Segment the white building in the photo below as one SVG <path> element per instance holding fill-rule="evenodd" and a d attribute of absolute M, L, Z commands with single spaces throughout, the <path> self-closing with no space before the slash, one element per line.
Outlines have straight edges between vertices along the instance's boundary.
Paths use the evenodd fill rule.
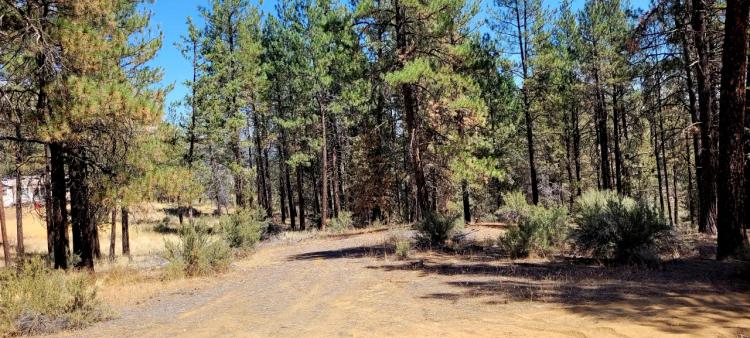
<path fill-rule="evenodd" d="M 21 179 L 21 196 L 22 204 L 30 204 L 36 201 L 43 204 L 44 200 L 45 186 L 41 176 L 23 176 Z M 16 191 L 17 183 L 15 178 L 7 178 L 2 180 L 4 196 L 3 197 L 3 204 L 5 207 L 14 206 L 16 201 Z"/>

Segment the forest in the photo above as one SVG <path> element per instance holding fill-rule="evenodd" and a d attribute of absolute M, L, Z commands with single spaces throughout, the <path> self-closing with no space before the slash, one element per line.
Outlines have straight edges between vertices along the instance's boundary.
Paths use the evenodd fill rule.
<path fill-rule="evenodd" d="M 624 0 L 277 0 L 267 7 L 253 0 L 206 0 L 185 22 L 177 45 L 164 45 L 164 33 L 153 23 L 152 0 L 0 0 L 0 216 L 5 269 L 0 272 L 0 335 L 53 333 L 119 317 L 100 308 L 96 290 L 141 284 L 124 275 L 142 275 L 162 291 L 197 278 L 231 279 L 233 273 L 259 276 L 251 265 L 282 248 L 295 254 L 277 264 L 311 263 L 348 256 L 411 262 L 408 268 L 384 267 L 376 273 L 405 273 L 419 269 L 445 279 L 450 259 L 471 261 L 529 270 L 529 263 L 545 267 L 523 276 L 498 268 L 482 276 L 530 278 L 535 295 L 552 295 L 535 273 L 564 270 L 569 282 L 587 280 L 589 271 L 616 282 L 627 269 L 657 288 L 705 273 L 707 279 L 690 279 L 689 286 L 706 282 L 731 294 L 731 306 L 708 313 L 728 320 L 715 325 L 737 328 L 730 335 L 750 335 L 750 324 L 740 310 L 749 305 L 750 149 L 748 51 L 750 0 L 654 0 L 640 8 Z M 191 68 L 184 83 L 164 83 L 164 68 L 153 61 L 165 49 L 177 49 Z M 373 331 L 252 331 L 261 335 L 429 335 L 430 331 L 382 331 L 391 321 Z M 717 335 L 712 327 L 683 322 L 676 333 Z M 485 285 L 470 291 L 488 298 L 504 292 Z M 297 252 L 310 245 L 342 246 L 331 251 Z M 702 286 L 679 291 L 685 297 L 704 296 Z M 187 90 L 177 101 L 165 99 L 177 85 Z M 680 316 L 702 311 L 680 302 Z M 566 285 L 565 292 L 587 298 L 577 285 Z M 350 238 L 379 242 L 347 248 Z M 375 273 L 364 269 L 340 272 L 351 277 Z M 448 335 L 468 335 L 456 325 L 445 328 Z M 639 335 L 635 328 L 623 326 L 621 334 Z M 58 288 L 57 299 L 38 292 Z M 591 295 L 600 308 L 612 305 Z M 213 335 L 219 331 L 191 331 L 197 335 Z M 567 297 L 548 300 L 570 305 Z"/>

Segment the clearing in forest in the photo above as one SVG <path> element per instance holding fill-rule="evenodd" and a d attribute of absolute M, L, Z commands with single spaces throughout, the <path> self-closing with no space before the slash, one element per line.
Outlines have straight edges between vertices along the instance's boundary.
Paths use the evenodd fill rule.
<path fill-rule="evenodd" d="M 490 251 L 470 247 L 462 254 L 415 252 L 407 259 L 397 260 L 387 242 L 396 230 L 312 238 L 295 232 L 283 234 L 278 238 L 262 244 L 252 256 L 235 264 L 231 272 L 216 280 L 196 279 L 170 286 L 154 296 L 119 307 L 119 319 L 98 324 L 84 331 L 66 332 L 62 336 L 128 336 L 132 337 L 153 336 L 408 336 L 621 336 L 642 337 L 675 335 L 692 336 L 734 336 L 750 334 L 750 298 L 746 282 L 741 282 L 732 264 L 692 258 L 667 263 L 656 269 L 637 267 L 606 267 L 590 262 L 559 260 L 509 260 L 492 256 Z M 497 230 L 481 227 L 469 228 L 474 243 L 497 236 Z"/>

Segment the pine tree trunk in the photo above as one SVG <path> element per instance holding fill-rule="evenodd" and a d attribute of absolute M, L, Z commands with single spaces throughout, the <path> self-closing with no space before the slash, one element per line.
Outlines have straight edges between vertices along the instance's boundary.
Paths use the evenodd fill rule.
<path fill-rule="evenodd" d="M 670 200 L 669 176 L 668 174 L 669 170 L 669 166 L 666 154 L 666 143 L 665 132 L 663 124 L 663 116 L 661 110 L 661 102 L 659 105 L 660 109 L 659 114 L 659 133 L 661 140 L 661 152 L 662 166 L 664 177 L 664 183 L 668 216 L 669 216 L 670 225 L 674 226 L 676 220 L 673 219 L 672 214 L 672 204 Z M 660 96 L 660 91 L 656 90 L 658 91 Z"/>
<path fill-rule="evenodd" d="M 298 199 L 299 225 L 300 225 L 299 229 L 304 231 L 306 227 L 305 223 L 305 203 L 303 189 L 303 171 L 299 164 L 296 168 L 297 192 Z"/>
<path fill-rule="evenodd" d="M 719 125 L 719 161 L 718 184 L 717 259 L 723 259 L 740 255 L 748 245 L 744 232 L 745 211 L 745 167 L 744 140 L 747 63 L 748 33 L 748 16 L 750 12 L 750 0 L 728 0 L 727 5 L 723 47 Z"/>
<path fill-rule="evenodd" d="M 244 186 L 244 178 L 242 172 L 234 172 L 235 203 L 238 208 L 244 208 L 246 205 L 246 200 L 244 194 L 245 187 Z M 242 160 L 240 146 L 239 131 L 232 136 L 231 145 L 230 145 L 233 156 L 234 161 L 236 165 L 241 166 Z"/>
<path fill-rule="evenodd" d="M 416 219 L 419 219 L 429 212 L 429 200 L 424 170 L 421 153 L 421 132 L 417 118 L 417 99 L 416 99 L 413 86 L 409 84 L 401 84 L 400 89 L 403 100 L 405 120 L 409 139 L 408 144 L 412 172 L 411 179 L 414 186 Z M 396 11 L 395 16 L 396 36 L 395 36 L 397 48 L 399 55 L 409 55 L 407 41 L 408 38 L 406 29 L 407 25 L 404 15 L 404 9 L 397 0 L 394 5 Z"/>
<path fill-rule="evenodd" d="M 284 177 L 285 167 L 282 145 L 279 141 L 277 144 L 277 149 L 279 158 L 278 163 L 279 167 L 278 168 L 279 176 L 278 174 L 279 184 L 278 188 L 279 190 L 279 202 L 281 217 L 281 223 L 286 225 L 287 214 L 286 201 L 287 203 L 286 194 L 286 190 Z"/>
<path fill-rule="evenodd" d="M 44 147 L 45 153 L 45 172 L 44 176 L 45 184 L 45 213 L 48 255 L 51 259 L 54 255 L 54 230 L 52 214 L 52 197 L 50 177 L 50 165 L 49 146 L 45 145 Z"/>
<path fill-rule="evenodd" d="M 466 180 L 464 179 L 461 183 L 462 194 L 463 214 L 465 224 L 470 224 L 471 222 L 471 217 L 470 202 L 469 197 L 468 184 Z"/>
<path fill-rule="evenodd" d="M 609 190 L 612 188 L 611 183 L 611 179 L 609 153 L 609 144 L 607 126 L 607 114 L 604 99 L 604 94 L 600 84 L 598 70 L 595 70 L 595 81 L 597 102 L 596 103 L 597 127 L 598 131 L 600 154 L 601 182 L 601 189 L 605 190 Z"/>
<path fill-rule="evenodd" d="M 313 209 L 319 218 L 316 225 L 319 229 L 321 224 L 320 220 L 322 219 L 321 213 L 320 196 L 321 192 L 319 190 L 320 185 L 318 180 L 317 169 L 320 167 L 319 164 L 317 166 L 313 166 L 309 168 L 310 179 L 312 183 L 313 191 Z"/>
<path fill-rule="evenodd" d="M 673 209 L 674 217 L 674 222 L 675 226 L 679 225 L 679 202 L 678 198 L 677 179 L 677 166 L 675 163 L 673 166 L 673 173 L 672 177 L 673 181 L 673 185 L 674 207 L 674 211 Z"/>
<path fill-rule="evenodd" d="M 116 244 L 116 225 L 117 211 L 116 207 L 113 207 L 111 211 L 111 226 L 110 237 L 109 256 L 109 260 L 114 262 L 116 254 L 115 248 Z"/>
<path fill-rule="evenodd" d="M 528 28 L 526 25 L 526 17 L 524 17 L 522 23 L 521 12 L 516 1 L 514 9 L 516 22 L 517 36 L 517 43 L 519 48 L 522 68 L 522 90 L 523 100 L 524 120 L 526 128 L 526 136 L 529 161 L 530 182 L 532 195 L 532 202 L 536 205 L 539 201 L 539 193 L 535 153 L 533 127 L 533 122 L 530 110 L 530 103 L 527 80 L 528 80 L 528 60 L 526 39 L 528 32 Z M 526 5 L 524 1 L 524 16 Z"/>
<path fill-rule="evenodd" d="M 661 162 L 659 148 L 659 139 L 656 131 L 655 122 L 650 120 L 650 129 L 652 138 L 653 146 L 653 150 L 655 158 L 656 164 L 656 173 L 658 184 L 659 210 L 660 217 L 663 221 L 664 217 L 664 206 L 663 185 L 661 173 Z M 657 117 L 653 117 L 654 120 Z"/>
<path fill-rule="evenodd" d="M 66 207 L 67 203 L 66 190 L 66 180 L 63 148 L 61 144 L 52 142 L 49 146 L 50 152 L 50 175 L 52 195 L 52 225 L 54 234 L 53 238 L 54 252 L 54 268 L 67 269 L 68 265 L 68 255 L 67 218 L 67 211 Z"/>
<path fill-rule="evenodd" d="M 322 143 L 321 148 L 322 157 L 321 170 L 322 174 L 321 183 L 321 193 L 322 197 L 320 226 L 321 230 L 325 230 L 328 216 L 328 179 L 327 142 L 326 127 L 327 123 L 326 119 L 325 110 L 322 106 L 320 106 Z M 319 103 L 320 104 L 320 99 L 318 99 Z"/>
<path fill-rule="evenodd" d="M 338 169 L 338 162 L 337 149 L 336 144 L 339 142 L 334 142 L 334 146 L 332 149 L 332 161 L 333 173 L 331 181 L 332 185 L 331 192 L 332 190 L 333 209 L 334 217 L 338 218 L 340 213 L 339 187 L 339 183 L 340 177 Z M 336 140 L 336 134 L 337 136 L 335 125 L 334 127 L 334 140 Z"/>
<path fill-rule="evenodd" d="M 615 181 L 616 191 L 620 194 L 624 193 L 623 187 L 622 176 L 622 172 L 623 162 L 622 155 L 620 147 L 620 131 L 619 129 L 620 113 L 617 94 L 617 90 L 613 90 L 612 99 L 613 122 L 615 166 Z"/>
<path fill-rule="evenodd" d="M 16 215 L 17 237 L 17 242 L 16 246 L 17 258 L 18 262 L 23 262 L 24 252 L 23 216 L 23 198 L 22 176 L 21 167 L 23 164 L 23 153 L 24 149 L 23 144 L 20 140 L 22 139 L 21 127 L 22 121 L 19 113 L 18 122 L 15 126 L 15 134 L 18 139 L 15 158 L 16 194 L 16 199 L 15 203 Z"/>
<path fill-rule="evenodd" d="M 290 167 L 289 163 L 285 163 L 284 166 L 285 186 L 290 219 L 291 223 L 291 229 L 296 229 L 296 218 L 297 214 L 294 203 L 293 198 L 293 193 L 291 180 Z M 285 133 L 282 129 L 282 148 L 284 156 L 284 162 L 288 157 L 288 146 Z"/>
<path fill-rule="evenodd" d="M 702 170 L 700 179 L 703 189 L 700 200 L 700 215 L 699 232 L 712 234 L 716 232 L 716 216 L 717 211 L 716 196 L 716 186 L 715 144 L 716 138 L 715 134 L 714 121 L 713 85 L 711 79 L 712 66 L 709 45 L 706 40 L 708 32 L 705 14 L 707 10 L 705 1 L 699 0 L 692 1 L 691 19 L 695 48 L 698 58 L 696 77 L 698 94 L 698 108 L 701 131 L 700 140 L 700 166 Z"/>
<path fill-rule="evenodd" d="M 690 13 L 692 9 L 691 0 L 684 0 L 684 21 L 677 21 L 677 15 L 675 15 L 676 20 L 675 24 L 682 27 L 681 41 L 682 49 L 684 71 L 686 76 L 686 88 L 689 100 L 689 105 L 688 107 L 691 119 L 691 123 L 696 126 L 700 124 L 698 109 L 697 110 L 698 101 L 693 77 L 692 64 L 692 60 L 689 36 L 690 32 L 688 28 L 690 19 Z M 702 171 L 700 155 L 700 140 L 699 136 L 692 135 L 691 139 L 693 144 L 692 148 L 695 165 L 695 176 L 697 191 L 698 205 L 703 197 L 704 185 L 702 178 Z M 694 226 L 696 218 L 694 198 L 692 180 L 692 173 L 693 169 L 688 162 L 689 191 L 688 193 L 691 221 Z M 689 163 L 690 161 L 690 155 L 686 155 Z M 689 151 L 690 146 L 686 145 Z"/>
<path fill-rule="evenodd" d="M 130 258 L 129 235 L 129 210 L 125 207 L 121 207 L 121 224 L 122 232 L 121 236 L 122 238 L 122 254 Z"/>
<path fill-rule="evenodd" d="M 253 112 L 253 117 L 255 144 L 255 148 L 256 170 L 257 192 L 258 204 L 266 210 L 267 210 L 266 189 L 265 175 L 264 164 L 262 153 L 261 144 L 261 137 L 260 132 L 259 121 L 257 116 L 257 112 Z"/>
<path fill-rule="evenodd" d="M 689 211 L 690 221 L 691 228 L 695 226 L 695 208 L 693 190 L 694 190 L 693 183 L 693 175 L 691 157 L 690 153 L 691 149 L 689 139 L 689 138 L 686 134 L 685 146 L 686 144 L 686 157 L 687 163 L 686 168 L 688 179 L 688 184 L 687 199 Z M 694 136 L 692 139 L 695 140 Z"/>
<path fill-rule="evenodd" d="M 80 262 L 75 267 L 88 269 L 93 271 L 94 267 L 94 259 L 96 251 L 96 243 L 98 239 L 96 235 L 96 226 L 93 218 L 90 201 L 90 190 L 88 186 L 88 171 L 83 152 L 77 152 L 70 155 L 68 163 L 70 186 L 71 219 L 73 238 L 73 253 L 79 256 Z"/>
<path fill-rule="evenodd" d="M 70 154 L 68 165 L 69 170 L 70 190 L 71 218 L 73 241 L 73 253 L 79 256 L 80 261 L 75 267 L 93 270 L 94 266 L 95 243 L 95 239 L 92 234 L 94 222 L 91 218 L 91 213 L 90 206 L 87 168 L 81 152 Z"/>
<path fill-rule="evenodd" d="M 5 195 L 4 186 L 0 180 L 0 232 L 3 245 L 4 262 L 6 267 L 8 267 L 11 265 L 10 246 L 9 239 L 7 234 L 5 213 L 4 196 Z"/>

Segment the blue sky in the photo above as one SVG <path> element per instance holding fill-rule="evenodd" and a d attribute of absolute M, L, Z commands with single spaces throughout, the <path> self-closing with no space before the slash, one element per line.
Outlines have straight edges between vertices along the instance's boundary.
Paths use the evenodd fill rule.
<path fill-rule="evenodd" d="M 196 24 L 202 25 L 198 11 L 198 6 L 209 6 L 210 0 L 155 0 L 154 4 L 149 4 L 145 6 L 153 12 L 151 23 L 152 27 L 160 29 L 164 34 L 163 47 L 152 62 L 153 66 L 161 67 L 164 71 L 163 86 L 174 84 L 174 88 L 167 96 L 165 108 L 168 108 L 171 103 L 181 99 L 188 89 L 181 83 L 192 76 L 190 61 L 183 59 L 175 45 L 187 30 L 186 19 L 190 15 Z M 249 0 L 258 5 L 263 13 L 272 13 L 277 0 L 267 0 L 263 1 Z M 630 0 L 634 7 L 647 8 L 651 0 Z M 559 1 L 549 0 L 548 5 L 556 8 Z M 584 0 L 575 0 L 574 8 L 581 5 Z"/>

